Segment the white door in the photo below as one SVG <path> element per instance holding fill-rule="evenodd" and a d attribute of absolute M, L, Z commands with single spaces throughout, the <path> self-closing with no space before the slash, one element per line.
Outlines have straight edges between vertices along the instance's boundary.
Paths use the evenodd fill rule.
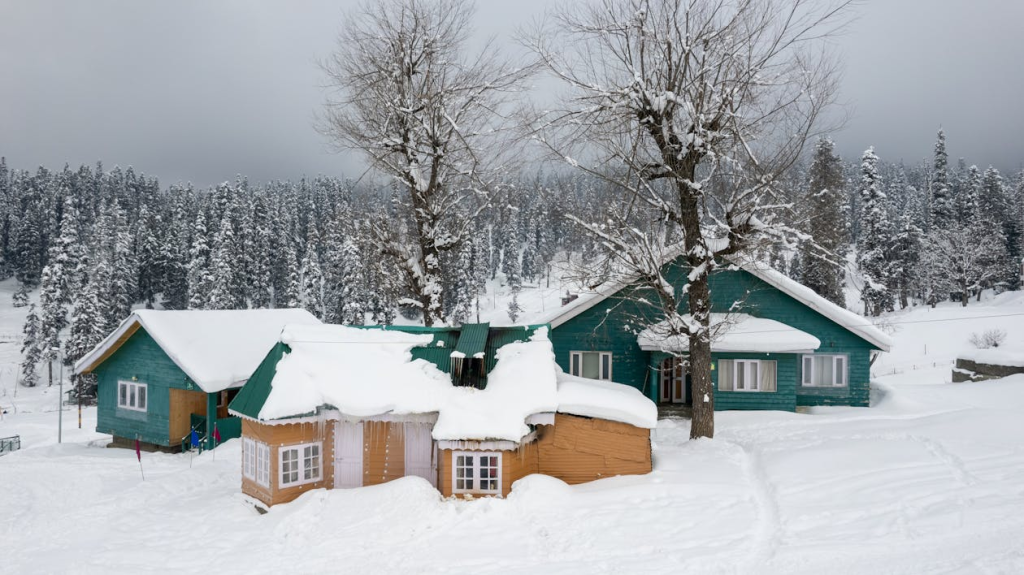
<path fill-rule="evenodd" d="M 405 476 L 415 475 L 427 479 L 435 488 L 437 481 L 437 459 L 434 455 L 434 445 L 431 435 L 431 423 L 416 423 L 406 422 L 404 426 L 405 444 Z"/>
<path fill-rule="evenodd" d="M 335 488 L 349 488 L 362 486 L 363 470 L 363 422 L 355 423 L 338 421 L 335 432 Z"/>

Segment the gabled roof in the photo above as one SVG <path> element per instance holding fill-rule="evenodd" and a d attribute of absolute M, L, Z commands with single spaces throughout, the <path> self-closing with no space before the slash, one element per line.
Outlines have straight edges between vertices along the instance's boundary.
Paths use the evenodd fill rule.
<path fill-rule="evenodd" d="M 839 306 L 819 295 L 809 288 L 765 265 L 748 263 L 732 258 L 726 258 L 730 263 L 749 273 L 815 311 L 883 351 L 890 351 L 892 344 L 891 338 L 876 327 L 866 318 Z M 627 279 L 620 281 L 610 281 L 597 287 L 592 293 L 585 294 L 540 320 L 556 328 L 633 284 L 635 280 Z M 679 257 L 677 252 L 673 257 L 667 258 L 666 262 Z"/>
<path fill-rule="evenodd" d="M 144 329 L 179 368 L 204 391 L 210 393 L 243 384 L 278 341 L 281 330 L 288 324 L 320 324 L 319 320 L 304 309 L 262 309 L 258 310 L 137 310 L 120 324 L 117 329 L 75 364 L 75 374 L 89 373 L 105 361 L 139 329 Z"/>

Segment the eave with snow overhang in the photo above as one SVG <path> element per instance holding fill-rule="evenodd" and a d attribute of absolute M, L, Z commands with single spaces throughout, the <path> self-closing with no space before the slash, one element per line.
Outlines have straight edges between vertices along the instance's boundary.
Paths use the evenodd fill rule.
<path fill-rule="evenodd" d="M 740 313 L 726 314 L 712 313 L 710 319 L 712 338 L 711 351 L 720 353 L 743 352 L 766 353 L 810 353 L 819 348 L 822 342 L 813 335 L 777 321 Z M 658 351 L 673 354 L 686 354 L 689 350 L 689 338 L 684 335 L 670 336 L 667 322 L 662 322 L 644 330 L 637 336 L 637 343 L 643 351 Z M 690 315 L 681 318 L 686 322 L 691 321 Z"/>

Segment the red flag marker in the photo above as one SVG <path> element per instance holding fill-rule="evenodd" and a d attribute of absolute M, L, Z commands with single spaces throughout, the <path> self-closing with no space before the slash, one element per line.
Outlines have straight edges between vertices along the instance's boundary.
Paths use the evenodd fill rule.
<path fill-rule="evenodd" d="M 213 433 L 213 437 L 216 443 L 219 443 L 221 440 L 221 436 L 215 422 Z"/>

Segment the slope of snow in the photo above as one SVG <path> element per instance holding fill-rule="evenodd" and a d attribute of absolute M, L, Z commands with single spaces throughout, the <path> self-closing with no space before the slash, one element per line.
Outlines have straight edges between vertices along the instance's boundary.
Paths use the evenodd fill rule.
<path fill-rule="evenodd" d="M 816 350 L 821 344 L 820 340 L 812 335 L 782 323 L 769 319 L 759 318 L 742 313 L 724 314 L 712 313 L 710 319 L 710 325 L 712 333 L 712 350 L 718 352 L 743 352 L 790 353 Z M 644 330 L 637 336 L 637 342 L 641 349 L 680 353 L 689 351 L 689 338 L 682 336 L 668 336 L 668 323 L 659 323 Z M 691 316 L 687 314 L 682 317 L 687 322 L 691 322 Z"/>
<path fill-rule="evenodd" d="M 284 326 L 290 324 L 320 324 L 319 320 L 303 309 L 201 310 L 148 310 L 140 309 L 133 312 L 114 332 L 76 363 L 75 367 L 77 371 L 89 366 L 117 341 L 126 330 L 137 323 L 158 343 L 163 351 L 197 384 L 209 394 L 243 383 L 255 370 L 277 341 Z"/>
<path fill-rule="evenodd" d="M 582 378 L 566 374 L 559 369 L 558 380 L 557 412 L 611 420 L 626 423 L 638 427 L 651 429 L 657 426 L 657 405 L 635 388 L 618 383 Z"/>

